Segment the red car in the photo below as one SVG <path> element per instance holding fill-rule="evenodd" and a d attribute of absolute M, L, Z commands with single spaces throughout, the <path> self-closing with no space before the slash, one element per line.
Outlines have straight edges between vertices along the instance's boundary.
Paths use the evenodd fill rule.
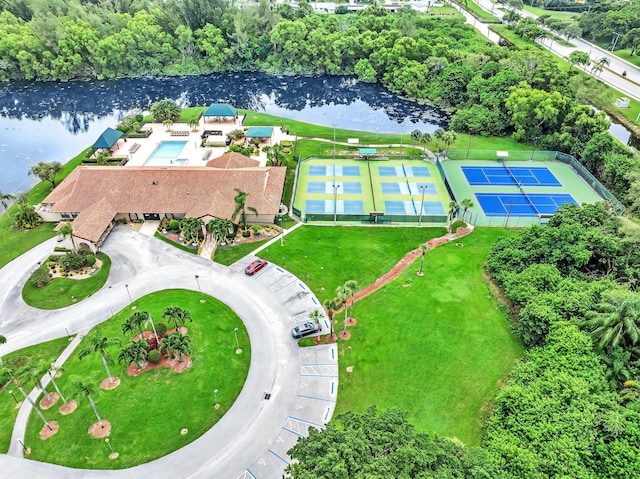
<path fill-rule="evenodd" d="M 262 259 L 258 259 L 249 264 L 245 269 L 245 274 L 252 276 L 259 271 L 265 267 L 268 263 L 267 261 Z"/>

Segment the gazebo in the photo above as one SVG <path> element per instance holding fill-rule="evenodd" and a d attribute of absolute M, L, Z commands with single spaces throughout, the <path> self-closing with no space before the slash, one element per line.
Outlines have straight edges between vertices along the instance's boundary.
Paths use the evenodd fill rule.
<path fill-rule="evenodd" d="M 93 150 L 104 149 L 111 149 L 115 143 L 116 145 L 118 141 L 123 135 L 122 132 L 109 127 L 104 131 L 92 146 Z"/>
<path fill-rule="evenodd" d="M 219 122 L 221 118 L 233 118 L 233 121 L 236 121 L 237 117 L 237 109 L 232 106 L 228 104 L 220 103 L 212 103 L 203 114 L 203 116 L 206 123 L 207 118 L 212 117 L 217 118 Z"/>
<path fill-rule="evenodd" d="M 255 127 L 249 127 L 247 131 L 245 137 L 246 135 L 247 140 L 256 139 L 270 143 L 273 136 L 273 127 L 253 126 Z"/>

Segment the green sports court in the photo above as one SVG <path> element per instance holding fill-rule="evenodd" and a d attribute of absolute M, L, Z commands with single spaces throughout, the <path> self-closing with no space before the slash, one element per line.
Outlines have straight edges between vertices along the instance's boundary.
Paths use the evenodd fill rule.
<path fill-rule="evenodd" d="M 502 226 L 508 220 L 512 226 L 524 226 L 543 222 L 555 213 L 556 209 L 564 203 L 575 204 L 594 203 L 604 199 L 594 188 L 605 189 L 594 179 L 589 183 L 570 165 L 560 161 L 548 160 L 527 160 L 496 158 L 492 160 L 447 160 L 437 162 L 457 203 L 468 197 L 474 204 L 467 213 L 467 219 L 474 224 Z"/>
<path fill-rule="evenodd" d="M 309 159 L 300 163 L 298 167 L 293 205 L 294 213 L 304 221 L 320 222 L 325 221 L 355 222 L 362 223 L 417 222 L 442 224 L 446 222 L 448 206 L 450 199 L 441 176 L 434 164 L 419 160 L 393 160 Z"/>

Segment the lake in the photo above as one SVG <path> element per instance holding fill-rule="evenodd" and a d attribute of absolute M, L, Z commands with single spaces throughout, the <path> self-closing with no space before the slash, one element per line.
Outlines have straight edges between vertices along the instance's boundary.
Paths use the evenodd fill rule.
<path fill-rule="evenodd" d="M 414 129 L 430 132 L 449 123 L 444 111 L 405 100 L 379 86 L 360 82 L 353 78 L 328 76 L 310 77 L 294 77 L 253 73 L 231 73 L 200 76 L 126 79 L 117 81 L 53 83 L 7 84 L 0 89 L 0 158 L 2 169 L 0 177 L 0 192 L 18 192 L 30 188 L 37 180 L 28 176 L 29 167 L 41 161 L 58 161 L 64 163 L 94 142 L 106 127 L 114 127 L 122 117 L 134 110 L 147 110 L 152 103 L 163 98 L 175 99 L 182 107 L 207 105 L 213 102 L 227 102 L 237 107 L 260 111 L 283 117 L 327 126 L 384 133 L 407 133 Z"/>

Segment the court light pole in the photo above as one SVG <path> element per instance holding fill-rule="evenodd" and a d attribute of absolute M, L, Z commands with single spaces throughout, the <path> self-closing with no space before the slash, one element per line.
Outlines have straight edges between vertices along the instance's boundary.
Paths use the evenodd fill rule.
<path fill-rule="evenodd" d="M 469 158 L 470 148 L 473 136 L 471 133 L 469 136 L 468 149 L 467 147 L 466 159 L 468 160 Z"/>
<path fill-rule="evenodd" d="M 404 126 L 402 123 L 400 126 L 401 133 L 400 136 L 400 155 L 404 154 L 403 153 L 403 130 Z"/>
<path fill-rule="evenodd" d="M 514 201 L 512 200 L 510 200 L 510 204 L 507 216 L 505 222 L 505 229 L 509 228 L 508 227 L 508 222 L 510 218 Z"/>
<path fill-rule="evenodd" d="M 334 226 L 336 225 L 337 219 L 337 195 L 338 189 L 340 186 L 339 184 L 335 184 L 333 185 L 334 189 Z"/>
<path fill-rule="evenodd" d="M 422 218 L 423 212 L 424 202 L 424 198 L 425 192 L 427 188 L 427 185 L 422 185 L 418 186 L 422 189 L 421 203 L 420 207 L 419 224 L 418 226 L 421 227 Z"/>
<path fill-rule="evenodd" d="M 336 159 L 336 130 L 337 124 L 335 123 L 332 124 L 333 130 L 333 137 L 334 155 L 334 159 Z"/>

